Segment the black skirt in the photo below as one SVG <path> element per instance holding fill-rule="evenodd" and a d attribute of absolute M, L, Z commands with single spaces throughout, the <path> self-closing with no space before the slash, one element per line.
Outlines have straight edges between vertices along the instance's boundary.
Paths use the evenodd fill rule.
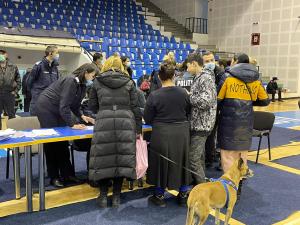
<path fill-rule="evenodd" d="M 191 174 L 182 167 L 189 168 L 189 158 L 188 158 L 190 146 L 190 126 L 189 122 L 184 122 L 182 123 L 158 123 L 153 125 L 152 135 L 151 137 L 150 148 L 148 152 L 149 158 L 149 165 L 147 173 L 147 183 L 159 187 L 163 188 L 167 188 L 171 190 L 178 189 L 182 185 L 189 185 L 191 182 Z M 170 162 L 163 158 L 159 156 L 160 154 L 177 163 L 175 164 Z"/>

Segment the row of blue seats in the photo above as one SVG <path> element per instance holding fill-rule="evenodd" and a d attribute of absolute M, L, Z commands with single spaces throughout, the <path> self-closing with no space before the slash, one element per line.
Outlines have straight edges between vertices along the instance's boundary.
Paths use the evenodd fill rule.
<path fill-rule="evenodd" d="M 109 42 L 105 41 L 101 45 L 116 46 L 122 48 L 128 48 L 128 47 L 133 49 L 137 48 L 141 48 L 148 49 L 146 48 L 153 49 L 157 49 L 157 51 L 164 48 L 168 49 L 189 50 L 191 49 L 190 44 L 186 44 L 186 46 L 183 42 L 177 43 L 164 42 L 146 41 L 134 41 L 130 39 L 128 42 L 126 42 L 122 41 L 121 43 L 119 42 L 113 41 L 113 40 Z M 93 44 L 92 42 L 89 43 Z"/>
<path fill-rule="evenodd" d="M 67 14 L 75 16 L 81 16 L 85 15 L 88 17 L 96 17 L 102 15 L 112 16 L 117 15 L 128 16 L 133 16 L 138 15 L 136 11 L 132 10 L 123 10 L 105 9 L 94 11 L 90 11 L 83 9 L 79 10 L 67 9 L 62 8 L 58 9 L 51 8 L 45 7 L 40 7 L 42 8 L 37 7 L 33 8 L 26 8 L 25 9 L 19 8 L 1 8 L 4 13 L 16 14 L 20 14 L 22 12 L 33 12 L 40 13 L 40 9 L 42 12 L 49 13 L 62 14 L 66 15 Z"/>
<path fill-rule="evenodd" d="M 111 44 L 116 45 L 120 45 L 121 47 L 130 46 L 128 47 L 133 47 L 137 44 L 141 43 L 142 45 L 145 41 L 145 43 L 149 43 L 150 40 L 149 39 L 142 41 L 144 40 L 137 40 L 137 38 L 112 38 L 97 36 L 83 35 L 85 36 L 78 35 L 74 36 L 79 40 L 88 41 L 92 42 L 95 41 L 102 41 Z M 169 42 L 174 43 L 176 44 L 177 43 L 174 37 L 171 37 L 170 41 L 169 38 L 164 36 L 159 36 L 159 41 L 155 40 L 151 41 L 154 42 L 162 42 L 166 43 Z M 182 47 L 185 44 L 181 43 L 183 42 L 177 44 L 181 44 L 182 44 Z"/>
<path fill-rule="evenodd" d="M 155 62 L 164 59 L 162 58 L 166 55 L 167 49 L 163 49 L 160 53 L 152 52 L 142 52 L 150 49 L 139 49 L 131 48 L 130 51 L 126 48 L 114 47 L 103 48 L 103 45 L 98 45 L 87 43 L 81 43 L 82 47 L 89 51 L 96 51 L 96 52 L 100 51 L 108 53 L 108 55 L 115 53 L 113 52 L 118 52 L 123 53 L 129 56 L 131 56 L 131 58 L 135 60 L 140 59 L 144 61 L 146 63 L 151 62 Z M 175 55 L 178 61 L 181 61 L 187 57 L 190 52 L 185 50 L 174 50 Z"/>
<path fill-rule="evenodd" d="M 75 29 L 64 27 L 66 28 L 60 27 L 54 27 L 49 25 L 45 25 L 25 23 L 24 24 L 16 22 L 8 22 L 10 23 L 0 21 L 0 25 L 2 26 L 23 27 L 35 29 L 54 30 L 52 29 L 57 30 L 66 31 L 72 33 L 80 40 L 84 39 L 81 37 L 88 33 L 96 35 L 94 39 L 92 39 L 97 41 L 101 40 L 99 39 L 104 37 L 109 38 L 118 38 L 129 39 L 128 46 L 125 42 L 121 42 L 121 46 L 140 47 L 150 47 L 154 45 L 152 44 L 147 44 L 147 41 L 157 42 L 159 47 L 163 48 L 164 47 L 168 47 L 172 49 L 174 49 L 173 45 L 175 44 L 169 43 L 169 41 L 167 37 L 162 37 L 158 30 L 155 35 L 146 35 L 130 33 L 109 32 L 109 31 L 94 30 L 93 34 L 90 31 L 82 29 Z M 175 39 L 172 36 L 173 43 Z M 137 40 L 137 42 L 133 42 L 132 40 Z"/>
<path fill-rule="evenodd" d="M 41 18 L 35 18 L 35 20 L 31 19 L 32 18 L 20 17 L 8 17 L 8 18 L 0 16 L 0 21 L 14 22 L 23 23 L 30 23 L 30 21 L 33 21 L 38 24 L 43 25 L 59 26 L 60 27 L 74 28 L 79 29 L 77 28 L 92 30 L 96 30 L 96 29 L 105 31 L 125 33 L 132 33 L 141 34 L 154 35 L 158 33 L 157 31 L 153 30 L 152 26 L 146 24 L 141 26 L 129 25 L 128 23 L 127 27 L 125 24 L 116 25 L 110 26 L 112 25 L 105 25 L 104 20 L 103 23 L 96 24 L 86 23 L 80 23 L 72 21 L 70 22 L 66 21 L 52 20 L 48 20 Z"/>
<path fill-rule="evenodd" d="M 97 19 L 93 18 L 79 17 L 66 16 L 58 15 L 51 14 L 45 15 L 34 16 L 30 14 L 22 15 L 16 14 L 12 15 L 8 14 L 0 13 L 0 18 L 2 18 L 5 20 L 10 19 L 10 18 L 18 20 L 18 18 L 25 20 L 25 18 L 32 20 L 39 19 L 50 20 L 50 22 L 54 20 L 65 21 L 69 21 L 81 23 L 104 24 L 102 23 L 106 21 L 105 25 L 127 25 L 125 24 L 131 25 L 140 26 L 144 26 L 148 25 L 145 22 L 144 18 L 139 19 L 131 18 L 124 20 L 118 17 L 111 18 L 107 17 L 98 17 Z"/>
<path fill-rule="evenodd" d="M 132 20 L 137 21 L 144 20 L 143 16 L 136 13 L 130 12 L 110 11 L 110 10 L 99 12 L 85 12 L 84 10 L 80 11 L 68 11 L 63 9 L 57 10 L 47 10 L 47 8 L 39 9 L 34 9 L 22 10 L 18 9 L 0 8 L 0 13 L 4 15 L 23 16 L 32 16 L 46 18 L 54 18 L 56 14 L 57 15 L 60 15 L 64 17 L 68 17 L 72 19 L 72 20 L 83 17 L 85 18 L 104 19 L 108 19 L 106 18 L 112 19 L 120 16 L 121 20 Z"/>
<path fill-rule="evenodd" d="M 99 6 L 100 9 L 104 7 L 118 7 L 131 8 L 135 7 L 136 9 L 136 4 L 133 4 L 135 3 L 131 1 L 126 3 L 114 2 L 107 3 L 103 2 L 98 2 L 95 4 L 87 4 L 84 2 L 81 3 L 83 4 L 77 4 L 73 0 L 71 4 L 54 3 L 50 2 L 37 1 L 33 1 L 31 2 L 26 3 L 18 2 L 11 2 L 10 1 L 9 6 L 14 6 L 16 7 L 24 5 L 35 6 L 54 7 L 58 6 L 56 5 L 61 5 L 61 6 L 77 8 L 79 7 L 84 8 L 91 7 L 95 6 L 97 10 L 98 6 Z M 5 4 L 3 3 L 2 3 L 3 5 Z"/>
<path fill-rule="evenodd" d="M 113 31 L 100 29 L 95 30 L 94 27 L 91 31 L 91 29 L 73 28 L 65 27 L 54 25 L 41 24 L 35 23 L 26 23 L 28 22 L 23 23 L 15 21 L 0 21 L 1 26 L 10 27 L 16 27 L 38 29 L 63 31 L 71 33 L 77 36 L 90 35 L 95 35 L 100 37 L 117 38 L 136 39 L 146 41 L 162 41 L 163 38 L 159 32 L 160 31 L 154 31 L 142 30 L 138 29 L 136 30 L 132 30 L 131 34 L 128 30 L 123 31 L 117 30 Z"/>
<path fill-rule="evenodd" d="M 76 38 L 80 40 L 89 40 L 100 41 L 100 39 L 105 38 L 113 38 L 129 40 L 129 39 L 134 40 L 146 41 L 165 42 L 169 42 L 169 39 L 166 37 L 160 35 L 159 31 L 155 31 L 158 32 L 154 35 L 143 35 L 131 33 L 125 33 L 113 32 L 101 31 L 97 30 L 96 32 L 87 32 L 86 35 L 75 35 Z M 93 37 L 85 39 L 84 36 Z M 77 33 L 75 32 L 69 31 L 69 32 L 73 33 Z M 123 46 L 128 45 L 124 43 Z M 163 40 L 167 39 L 166 40 L 166 41 Z M 122 41 L 121 44 L 122 46 Z"/>
<path fill-rule="evenodd" d="M 184 49 L 178 48 L 173 49 L 163 48 L 135 48 L 121 47 L 109 46 L 108 49 L 109 52 L 126 52 L 131 53 L 144 54 L 153 55 L 154 57 L 162 54 L 165 55 L 166 55 L 166 53 L 170 51 L 174 52 L 174 54 L 178 54 L 178 56 L 184 56 L 189 54 L 191 50 Z"/>
<path fill-rule="evenodd" d="M 103 2 L 91 3 L 82 2 L 82 4 L 75 4 L 79 2 L 77 0 L 77 2 L 73 0 L 69 3 L 62 3 L 54 2 L 56 3 L 51 2 L 35 1 L 25 2 L 19 1 L 21 2 L 13 1 L 2 1 L 0 2 L 0 6 L 5 7 L 15 7 L 15 8 L 27 6 L 32 7 L 40 6 L 49 7 L 55 7 L 58 5 L 64 7 L 75 8 L 73 9 L 81 8 L 85 8 L 89 7 L 95 9 L 101 9 L 106 7 L 110 7 L 121 8 L 119 7 L 126 8 L 136 8 L 140 9 L 142 7 L 136 5 L 133 1 L 130 1 L 126 3 L 122 3 L 114 1 L 107 2 Z"/>
<path fill-rule="evenodd" d="M 62 7 L 60 8 L 49 7 L 39 6 L 32 6 L 24 5 L 26 6 L 12 7 L 1 7 L 2 11 L 9 12 L 7 13 L 12 13 L 12 12 L 16 13 L 19 11 L 40 12 L 38 11 L 42 9 L 43 12 L 52 13 L 62 13 L 66 14 L 79 15 L 80 12 L 84 12 L 86 14 L 94 15 L 98 15 L 107 13 L 111 13 L 113 14 L 118 13 L 127 14 L 125 15 L 133 14 L 133 15 L 137 14 L 137 10 L 134 8 L 123 9 L 107 8 L 95 9 L 85 8 L 75 9 Z"/>
<path fill-rule="evenodd" d="M 0 19 L 1 26 L 12 27 L 22 27 L 36 29 L 55 30 L 59 30 L 69 32 L 73 34 L 80 35 L 89 35 L 103 37 L 107 36 L 108 37 L 114 37 L 132 39 L 144 40 L 157 41 L 161 41 L 162 39 L 161 33 L 157 30 L 136 29 L 126 28 L 117 28 L 98 26 L 92 25 L 88 27 L 83 27 L 69 26 L 65 24 L 61 26 L 57 24 L 47 24 L 33 23 L 13 21 L 6 21 Z"/>
<path fill-rule="evenodd" d="M 6 8 L 13 9 L 24 10 L 46 8 L 51 11 L 53 11 L 57 12 L 57 10 L 76 11 L 74 12 L 79 11 L 94 12 L 113 11 L 126 12 L 124 11 L 136 13 L 138 11 L 140 11 L 134 6 L 129 6 L 125 7 L 120 5 L 111 7 L 109 6 L 101 6 L 101 4 L 99 8 L 91 8 L 90 6 L 86 7 L 85 6 L 77 7 L 72 5 L 68 5 L 64 6 L 65 5 L 60 5 L 59 4 L 60 8 L 54 8 L 57 7 L 57 4 L 52 6 L 46 5 L 41 5 L 37 4 L 31 5 L 16 4 L 11 6 L 9 6 L 2 5 L 2 7 L 0 3 L 1 8 Z"/>
<path fill-rule="evenodd" d="M 150 41 L 148 40 L 141 40 L 136 36 L 133 38 L 111 38 L 105 37 L 101 39 L 100 38 L 99 36 L 91 36 L 87 35 L 81 36 L 82 35 L 77 35 L 76 38 L 80 40 L 89 40 L 102 41 L 105 43 L 115 45 L 120 45 L 121 47 L 125 46 L 134 47 L 137 45 L 139 47 L 148 47 L 144 45 L 149 45 L 151 41 Z M 184 48 L 184 44 L 183 42 L 177 43 L 174 36 L 173 36 L 169 39 L 168 37 L 164 36 L 158 36 L 159 40 L 160 41 L 152 41 L 153 42 L 162 42 L 168 44 L 166 43 L 179 44 L 180 49 L 181 48 Z M 188 43 L 186 45 L 190 50 L 190 44 Z"/>
<path fill-rule="evenodd" d="M 110 0 L 97 0 L 93 1 L 89 0 L 82 1 L 66 0 L 19 0 L 17 1 L 1 1 L 2 4 L 6 4 L 10 5 L 17 4 L 35 4 L 37 3 L 42 4 L 49 3 L 53 4 L 70 5 L 70 4 L 78 6 L 85 5 L 108 4 L 119 4 L 121 3 L 123 5 L 131 4 L 135 5 L 135 2 L 131 0 L 114 0 L 113 2 Z"/>
<path fill-rule="evenodd" d="M 142 40 L 134 38 L 133 39 L 117 38 L 109 38 L 105 37 L 101 39 L 104 45 L 105 44 L 115 46 L 125 47 L 136 48 L 134 47 L 141 48 L 168 48 L 173 49 L 177 48 L 182 49 L 186 49 L 190 50 L 191 48 L 189 43 L 188 42 L 185 46 L 183 42 L 178 43 L 173 41 L 169 41 L 168 37 L 161 37 L 160 41 L 156 41 Z M 174 37 L 170 38 L 173 39 L 173 38 Z"/>
<path fill-rule="evenodd" d="M 131 47 L 125 46 L 127 47 L 122 47 L 119 45 L 108 45 L 108 50 L 110 51 L 117 52 L 115 51 L 122 52 L 140 53 L 147 54 L 154 54 L 158 55 L 159 54 L 166 54 L 166 52 L 171 51 L 175 53 L 176 55 L 178 52 L 178 55 L 185 55 L 190 53 L 191 49 L 185 48 L 180 48 L 179 45 L 176 46 L 172 49 L 164 47 L 161 48 L 157 46 L 158 47 Z M 95 43 L 84 42 L 89 44 L 93 44 Z"/>
<path fill-rule="evenodd" d="M 87 5 L 91 4 L 108 3 L 112 2 L 110 1 L 112 0 L 94 0 L 76 1 L 75 2 L 72 0 L 39 0 L 39 2 L 48 2 L 58 4 L 72 4 L 76 5 L 89 4 Z M 120 3 L 125 4 L 130 3 L 135 4 L 134 1 L 130 0 L 114 0 L 115 3 Z M 36 0 L 19 0 L 19 2 L 24 3 L 29 3 L 36 2 Z"/>
<path fill-rule="evenodd" d="M 102 13 L 94 13 L 96 14 L 89 13 L 85 13 L 81 11 L 74 13 L 73 11 L 69 12 L 61 12 L 61 13 L 50 12 L 30 11 L 31 10 L 26 11 L 13 9 L 2 8 L 1 10 L 0 8 L 0 13 L 3 15 L 10 16 L 8 15 L 15 16 L 37 17 L 51 19 L 60 17 L 62 19 L 67 19 L 80 21 L 83 20 L 87 20 L 91 19 L 96 20 L 111 19 L 114 21 L 135 21 L 140 22 L 145 20 L 143 15 L 134 14 L 130 13 L 115 12 L 111 12 L 107 11 Z"/>
<path fill-rule="evenodd" d="M 105 21 L 99 21 L 99 23 L 88 23 L 63 20 L 53 20 L 41 18 L 20 17 L 14 16 L 16 17 L 10 16 L 4 16 L 0 15 L 0 21 L 14 22 L 23 23 L 30 23 L 32 22 L 37 23 L 41 25 L 48 25 L 64 27 L 73 28 L 79 28 L 93 30 L 99 29 L 100 30 L 114 32 L 112 31 L 121 32 L 131 33 L 146 34 L 155 34 L 158 32 L 150 25 L 146 24 L 132 23 L 128 23 L 124 22 L 117 24 L 116 23 L 112 25 L 109 23 L 105 23 Z"/>
<path fill-rule="evenodd" d="M 91 29 L 96 29 L 97 26 L 104 26 L 108 27 L 108 30 L 116 30 L 120 29 L 121 31 L 126 29 L 130 29 L 131 30 L 127 32 L 132 32 L 131 28 L 132 29 L 153 30 L 153 28 L 151 25 L 143 23 L 129 22 L 122 21 L 122 22 L 117 21 L 113 21 L 105 22 L 108 20 L 99 20 L 96 22 L 91 21 L 89 22 L 77 22 L 73 20 L 61 19 L 61 17 L 59 17 L 55 19 L 49 19 L 38 17 L 15 16 L 12 16 L 0 15 L 0 21 L 14 21 L 21 22 L 25 23 L 25 22 L 29 23 L 32 21 L 36 21 L 41 24 L 51 25 L 56 26 L 72 26 L 69 24 L 71 24 L 75 25 L 72 27 L 85 27 Z"/>

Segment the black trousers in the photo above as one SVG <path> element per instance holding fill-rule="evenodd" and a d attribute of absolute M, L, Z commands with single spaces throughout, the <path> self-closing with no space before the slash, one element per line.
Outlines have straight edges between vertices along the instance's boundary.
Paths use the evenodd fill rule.
<path fill-rule="evenodd" d="M 5 112 L 9 119 L 15 118 L 15 95 L 12 94 L 8 92 L 9 93 L 0 93 L 0 115 Z M 2 129 L 2 122 L 0 118 L 0 129 Z"/>
<path fill-rule="evenodd" d="M 24 112 L 29 112 L 30 108 L 30 104 L 31 98 L 26 98 L 25 96 L 24 101 Z"/>
<path fill-rule="evenodd" d="M 74 146 L 75 150 L 85 152 L 87 152 L 86 159 L 87 166 L 87 170 L 89 170 L 90 151 L 91 147 L 91 139 L 84 139 L 80 140 L 75 140 L 74 142 Z"/>
<path fill-rule="evenodd" d="M 123 182 L 123 178 L 114 178 L 110 179 L 104 179 L 99 181 L 100 193 L 101 194 L 107 195 L 109 186 L 111 179 L 113 182 L 113 194 L 117 194 L 117 195 L 121 193 L 122 186 Z"/>
<path fill-rule="evenodd" d="M 276 101 L 275 100 L 276 91 L 274 91 L 269 94 L 272 94 L 272 101 Z M 281 93 L 282 93 L 280 89 L 277 91 L 278 96 L 278 100 L 281 100 Z"/>
<path fill-rule="evenodd" d="M 48 175 L 51 179 L 60 178 L 66 179 L 71 176 L 75 175 L 72 165 L 70 161 L 70 154 L 69 147 L 68 149 L 69 144 L 66 140 L 62 142 L 57 142 L 44 144 L 44 148 L 46 159 L 46 163 L 47 167 Z"/>
<path fill-rule="evenodd" d="M 44 148 L 45 152 L 48 175 L 51 179 L 60 178 L 58 177 L 67 178 L 70 176 L 74 176 L 75 173 L 72 166 L 70 159 L 69 145 L 67 141 L 57 142 L 44 144 Z M 66 126 L 65 122 L 64 122 L 59 113 L 55 111 L 57 106 L 52 105 L 47 99 L 43 99 L 43 101 L 38 106 L 36 112 L 40 123 L 42 128 L 52 128 L 57 127 Z"/>

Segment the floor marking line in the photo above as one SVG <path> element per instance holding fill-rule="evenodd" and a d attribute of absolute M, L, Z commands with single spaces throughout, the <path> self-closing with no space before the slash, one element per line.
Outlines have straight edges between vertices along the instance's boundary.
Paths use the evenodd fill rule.
<path fill-rule="evenodd" d="M 57 190 L 49 191 L 46 192 L 46 209 L 55 208 L 68 205 L 88 201 L 94 199 L 99 195 L 99 188 L 93 188 L 86 184 L 81 184 L 83 185 L 78 185 Z M 0 218 L 6 216 L 13 215 L 26 212 L 26 196 L 18 200 L 12 200 L 0 203 Z M 39 202 L 39 195 L 34 193 L 33 200 L 33 210 L 38 212 Z M 122 193 L 130 192 L 151 187 L 151 185 L 149 185 L 144 182 L 143 188 L 134 187 L 134 190 L 128 190 L 128 188 L 122 190 Z M 110 190 L 109 195 L 113 194 Z"/>
<path fill-rule="evenodd" d="M 291 215 L 287 217 L 287 219 L 280 221 L 272 225 L 299 225 L 300 223 L 300 211 L 297 211 L 291 214 Z"/>

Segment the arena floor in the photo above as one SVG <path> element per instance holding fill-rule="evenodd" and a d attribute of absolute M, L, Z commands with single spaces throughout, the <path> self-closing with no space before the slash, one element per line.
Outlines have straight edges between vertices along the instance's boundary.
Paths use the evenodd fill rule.
<path fill-rule="evenodd" d="M 256 175 L 244 184 L 241 200 L 235 207 L 230 224 L 237 225 L 245 224 L 250 225 L 296 225 L 300 224 L 300 111 L 298 107 L 298 100 L 287 100 L 283 102 L 271 103 L 269 107 L 257 108 L 256 110 L 270 111 L 276 113 L 276 119 L 271 136 L 272 154 L 272 160 L 269 162 L 266 147 L 266 139 L 262 144 L 262 149 L 258 164 L 253 163 L 257 151 L 249 152 L 250 166 Z M 181 225 L 185 224 L 186 209 L 177 205 L 174 196 L 178 192 L 169 190 L 166 208 L 158 208 L 148 204 L 147 198 L 151 193 L 151 187 L 145 184 L 143 189 L 136 188 L 132 191 L 128 190 L 125 183 L 121 207 L 117 209 L 98 209 L 94 200 L 98 194 L 98 190 L 90 187 L 86 184 L 55 190 L 47 186 L 46 201 L 47 210 L 43 212 L 25 213 L 25 198 L 14 200 L 13 179 L 5 180 L 6 152 L 0 149 L 0 186 L 0 224 L 7 225 L 50 225 L 54 224 L 65 225 L 85 224 L 114 225 Z M 76 169 L 80 177 L 85 177 L 85 153 L 76 153 Z M 37 163 L 37 156 L 33 160 L 34 184 L 36 190 L 38 186 Z M 208 177 L 219 177 L 221 173 L 211 169 L 206 172 Z M 38 209 L 38 194 L 34 195 L 34 209 Z M 214 224 L 213 210 L 206 224 Z M 252 150 L 256 149 L 259 141 L 253 138 Z M 22 178 L 22 191 L 23 197 L 25 192 L 25 182 Z M 24 178 L 24 165 L 22 160 L 21 171 Z M 224 220 L 224 210 L 221 219 Z M 10 177 L 14 177 L 11 172 Z"/>

